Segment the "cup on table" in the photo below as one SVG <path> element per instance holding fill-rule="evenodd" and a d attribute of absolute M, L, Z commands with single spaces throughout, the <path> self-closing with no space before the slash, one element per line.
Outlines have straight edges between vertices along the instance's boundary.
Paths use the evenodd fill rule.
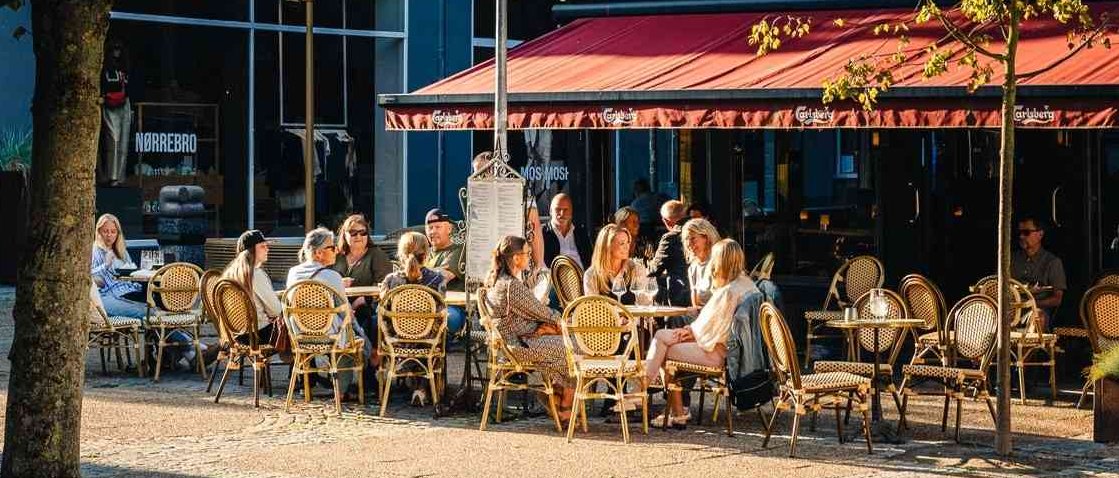
<path fill-rule="evenodd" d="M 843 311 L 843 320 L 846 322 L 857 320 L 857 313 L 855 307 L 845 307 Z"/>

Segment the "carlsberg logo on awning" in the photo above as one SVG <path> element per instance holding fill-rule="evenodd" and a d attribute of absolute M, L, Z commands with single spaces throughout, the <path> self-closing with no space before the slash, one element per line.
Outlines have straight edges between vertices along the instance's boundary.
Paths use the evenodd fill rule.
<path fill-rule="evenodd" d="M 436 127 L 445 128 L 459 126 L 465 119 L 464 114 L 457 110 L 453 111 L 441 110 L 434 110 L 432 114 L 432 122 Z"/>
<path fill-rule="evenodd" d="M 197 153 L 197 135 L 192 133 L 168 133 L 146 132 L 137 132 L 135 136 L 135 149 L 137 153 L 180 153 L 193 154 Z"/>
<path fill-rule="evenodd" d="M 632 108 L 624 110 L 611 108 L 604 108 L 602 111 L 602 116 L 605 122 L 614 126 L 619 126 L 628 124 L 634 122 L 637 118 L 637 112 Z"/>
<path fill-rule="evenodd" d="M 1015 105 L 1014 112 L 1014 121 L 1019 124 L 1026 125 L 1048 124 L 1055 122 L 1055 112 L 1051 110 L 1048 105 L 1044 105 L 1042 109 L 1030 108 L 1020 105 Z"/>
<path fill-rule="evenodd" d="M 798 106 L 794 111 L 795 119 L 803 125 L 829 124 L 834 120 L 834 112 L 828 109 L 810 109 L 804 106 Z"/>

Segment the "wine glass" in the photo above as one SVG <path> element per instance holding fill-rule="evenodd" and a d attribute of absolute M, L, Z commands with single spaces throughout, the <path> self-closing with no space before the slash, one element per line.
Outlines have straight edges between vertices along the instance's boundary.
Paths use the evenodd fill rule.
<path fill-rule="evenodd" d="M 627 289 L 624 279 L 621 277 L 615 277 L 612 282 L 611 293 L 616 296 L 618 301 L 621 302 L 621 297 L 626 293 Z"/>
<path fill-rule="evenodd" d="M 654 278 L 650 278 L 646 281 L 645 288 L 645 294 L 647 295 L 649 304 L 655 304 L 656 297 L 659 291 L 659 287 L 656 280 Z"/>
<path fill-rule="evenodd" d="M 880 320 L 884 319 L 888 313 L 888 304 L 885 298 L 884 292 L 880 289 L 873 289 L 871 295 L 869 305 L 871 314 L 877 319 Z"/>

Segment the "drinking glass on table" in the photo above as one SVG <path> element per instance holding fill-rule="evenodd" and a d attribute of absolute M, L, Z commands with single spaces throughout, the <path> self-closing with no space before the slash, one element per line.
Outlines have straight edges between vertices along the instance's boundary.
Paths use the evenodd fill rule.
<path fill-rule="evenodd" d="M 164 265 L 164 259 L 161 251 L 151 251 L 153 256 L 152 263 L 152 267 L 158 269 Z"/>
<path fill-rule="evenodd" d="M 151 251 L 143 250 L 145 251 L 141 251 L 141 269 L 146 271 L 147 270 L 151 270 L 152 262 Z"/>
<path fill-rule="evenodd" d="M 872 289 L 869 305 L 871 314 L 875 319 L 881 320 L 885 318 L 889 311 L 889 306 L 886 300 L 883 290 L 879 289 Z"/>
<path fill-rule="evenodd" d="M 647 278 L 645 285 L 645 293 L 647 296 L 647 300 L 650 305 L 654 305 L 655 303 L 656 297 L 659 291 L 659 287 L 655 278 Z"/>
<path fill-rule="evenodd" d="M 621 302 L 621 297 L 626 293 L 627 289 L 624 279 L 621 277 L 615 277 L 612 282 L 611 293 L 616 296 L 617 300 Z"/>

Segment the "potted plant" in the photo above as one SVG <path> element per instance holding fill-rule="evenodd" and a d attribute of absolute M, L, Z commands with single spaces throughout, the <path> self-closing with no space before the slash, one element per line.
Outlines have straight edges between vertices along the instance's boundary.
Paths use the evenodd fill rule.
<path fill-rule="evenodd" d="M 0 283 L 14 283 L 16 267 L 20 261 L 16 254 L 23 249 L 27 228 L 30 186 L 30 172 L 32 141 L 31 127 L 5 127 L 0 130 L 0 216 L 15 221 L 14 234 L 0 235 L 0 250 L 18 252 L 14 254 L 0 254 Z"/>
<path fill-rule="evenodd" d="M 1119 345 L 1096 356 L 1096 360 L 1089 370 L 1089 379 L 1095 382 L 1094 413 L 1094 441 L 1104 443 L 1114 443 L 1119 442 Z"/>

